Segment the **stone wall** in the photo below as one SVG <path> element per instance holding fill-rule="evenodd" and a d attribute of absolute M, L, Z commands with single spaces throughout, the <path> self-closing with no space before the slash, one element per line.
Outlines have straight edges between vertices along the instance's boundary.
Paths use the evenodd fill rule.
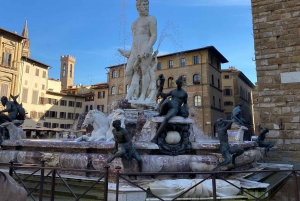
<path fill-rule="evenodd" d="M 267 140 L 273 141 L 276 145 L 272 151 L 268 160 L 291 163 L 300 163 L 296 160 L 300 153 L 300 101 L 300 78 L 299 74 L 300 68 L 300 0 L 252 0 L 253 27 L 255 47 L 255 53 L 257 77 L 257 84 L 259 85 L 258 100 L 254 106 L 260 113 L 260 124 L 269 128 L 270 132 L 267 136 Z"/>

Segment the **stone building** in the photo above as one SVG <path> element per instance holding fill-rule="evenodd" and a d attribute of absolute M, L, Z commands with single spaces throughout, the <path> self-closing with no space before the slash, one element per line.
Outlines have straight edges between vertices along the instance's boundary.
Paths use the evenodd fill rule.
<path fill-rule="evenodd" d="M 184 88 L 187 92 L 189 97 L 188 100 L 188 104 L 191 118 L 195 121 L 199 128 L 209 137 L 213 137 L 216 132 L 214 123 L 217 118 L 223 117 L 224 113 L 222 95 L 221 64 L 229 61 L 213 46 L 210 46 L 201 48 L 179 52 L 158 56 L 158 63 L 156 72 L 156 76 L 162 74 L 165 76 L 166 80 L 164 88 L 164 93 L 176 88 L 175 80 L 182 75 L 185 79 Z M 108 67 L 109 70 L 108 75 L 108 84 L 109 88 L 108 105 L 114 105 L 113 103 L 120 98 L 124 98 L 128 88 L 128 84 L 124 78 L 124 74 L 125 64 Z"/>
<path fill-rule="evenodd" d="M 252 91 L 254 88 L 254 84 L 240 71 L 232 66 L 227 69 L 222 69 L 222 82 L 223 98 L 225 117 L 227 119 L 231 119 L 232 112 L 233 108 L 237 106 L 238 103 L 243 103 L 241 108 L 242 112 L 242 116 L 246 121 L 248 125 L 247 126 L 249 130 L 245 132 L 244 140 L 250 140 L 252 135 L 254 134 L 253 120 L 252 103 Z"/>
<path fill-rule="evenodd" d="M 26 43 L 26 37 L 19 35 L 15 32 L 13 32 L 0 28 L 0 85 L 0 96 L 8 96 L 11 94 L 16 96 L 19 92 L 19 75 L 21 67 L 21 58 L 25 53 L 23 47 Z M 27 51 L 26 54 L 30 54 Z"/>
<path fill-rule="evenodd" d="M 261 0 L 252 0 L 253 28 L 254 34 L 255 54 L 258 90 L 258 102 L 254 106 L 260 110 L 260 124 L 269 128 L 271 132 L 267 135 L 267 139 L 272 141 L 276 144 L 272 150 L 270 156 L 265 160 L 276 161 L 284 161 L 290 163 L 299 163 L 300 145 L 300 83 L 300 33 L 300 25 L 299 21 L 300 13 L 300 1 L 296 0 L 281 1 Z"/>
<path fill-rule="evenodd" d="M 45 99 L 46 93 L 48 86 L 48 70 L 50 67 L 49 65 L 45 64 L 31 58 L 26 57 L 22 57 L 21 69 L 20 74 L 20 83 L 21 83 L 19 91 L 20 91 L 19 100 L 23 105 L 27 114 L 26 115 L 26 119 L 27 119 L 24 123 L 25 126 L 30 126 L 35 127 L 37 123 L 39 126 L 43 125 L 43 122 L 39 122 L 39 119 L 43 118 L 45 110 L 42 104 L 44 99 Z"/>

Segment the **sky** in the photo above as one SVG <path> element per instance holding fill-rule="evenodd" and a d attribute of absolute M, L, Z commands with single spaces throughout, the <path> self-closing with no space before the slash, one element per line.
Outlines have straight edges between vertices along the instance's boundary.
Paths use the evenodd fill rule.
<path fill-rule="evenodd" d="M 15 0 L 11 1 L 3 1 L 0 17 L 0 27 L 21 34 L 26 18 L 28 25 L 28 30 L 31 47 L 31 58 L 51 66 L 49 73 L 49 78 L 60 79 L 60 55 L 70 55 L 76 57 L 74 84 L 88 85 L 107 81 L 107 67 L 123 63 L 127 60 L 120 55 L 117 49 L 122 48 L 129 49 L 132 41 L 131 30 L 131 24 L 138 16 L 135 6 L 135 0 L 50 0 L 26 0 Z M 154 48 L 159 50 L 159 55 L 209 46 L 214 46 L 229 62 L 222 65 L 222 69 L 226 69 L 230 66 L 234 66 L 245 74 L 254 84 L 256 80 L 256 74 L 254 58 L 254 45 L 252 25 L 251 0 L 150 0 L 150 7 L 149 14 L 155 16 L 157 20 L 158 38 Z"/>

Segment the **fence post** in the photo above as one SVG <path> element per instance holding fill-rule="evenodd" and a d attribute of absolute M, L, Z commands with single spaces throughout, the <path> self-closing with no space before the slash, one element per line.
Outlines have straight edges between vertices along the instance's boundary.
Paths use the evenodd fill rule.
<path fill-rule="evenodd" d="M 105 167 L 104 167 L 106 170 L 104 184 L 104 201 L 107 201 L 108 197 L 108 184 L 109 170 L 110 166 L 109 165 L 105 165 Z"/>
<path fill-rule="evenodd" d="M 44 176 L 44 169 L 45 163 L 44 165 L 45 161 L 43 158 L 41 161 L 41 165 L 42 169 L 41 167 L 40 183 L 40 190 L 39 197 L 39 201 L 42 201 L 43 199 L 43 190 Z"/>
<path fill-rule="evenodd" d="M 119 166 L 118 165 L 115 169 L 116 174 L 117 172 L 116 183 L 116 201 L 118 201 L 119 187 L 119 183 L 120 175 L 121 167 Z"/>
<path fill-rule="evenodd" d="M 212 186 L 213 190 L 212 188 L 213 192 L 213 200 L 216 201 L 217 200 L 216 197 L 216 177 L 215 173 L 212 173 Z"/>
<path fill-rule="evenodd" d="M 54 169 L 52 170 L 51 185 L 51 192 L 50 201 L 54 201 L 55 193 L 55 181 L 56 173 L 56 169 Z"/>
<path fill-rule="evenodd" d="M 294 183 L 295 195 L 295 200 L 297 200 L 298 201 L 299 199 L 298 184 L 297 179 L 297 175 L 296 171 L 293 171 L 293 179 Z"/>
<path fill-rule="evenodd" d="M 10 163 L 9 172 L 9 174 L 12 178 L 13 174 L 13 166 L 14 160 L 12 160 L 8 163 Z"/>

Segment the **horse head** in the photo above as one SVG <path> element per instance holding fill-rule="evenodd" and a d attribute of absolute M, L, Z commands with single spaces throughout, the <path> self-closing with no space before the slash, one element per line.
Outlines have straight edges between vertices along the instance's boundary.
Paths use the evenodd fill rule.
<path fill-rule="evenodd" d="M 84 120 L 84 122 L 83 122 L 81 127 L 83 128 L 81 129 L 85 129 L 90 123 L 92 125 L 94 121 L 94 117 L 93 112 L 94 114 L 93 110 L 90 110 L 86 116 Z"/>

